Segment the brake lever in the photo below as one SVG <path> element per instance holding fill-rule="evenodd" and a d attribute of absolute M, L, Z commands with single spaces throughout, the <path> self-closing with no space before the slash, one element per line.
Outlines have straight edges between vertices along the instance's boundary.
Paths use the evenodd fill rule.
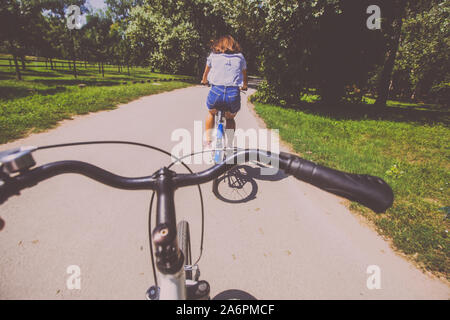
<path fill-rule="evenodd" d="M 10 174 L 18 172 L 22 172 L 27 170 L 34 166 L 36 163 L 31 153 L 38 148 L 34 146 L 27 146 L 25 147 L 20 147 L 0 152 L 0 204 L 3 204 L 10 196 L 15 195 L 19 195 L 20 191 L 15 185 L 14 181 L 14 177 L 11 177 Z"/>
<path fill-rule="evenodd" d="M 1 171 L 7 174 L 11 174 L 12 173 L 17 172 L 28 169 L 34 166 L 36 163 L 33 158 L 32 153 L 34 151 L 38 148 L 34 146 L 27 146 L 25 147 L 21 147 L 8 150 L 0 152 L 0 167 Z"/>

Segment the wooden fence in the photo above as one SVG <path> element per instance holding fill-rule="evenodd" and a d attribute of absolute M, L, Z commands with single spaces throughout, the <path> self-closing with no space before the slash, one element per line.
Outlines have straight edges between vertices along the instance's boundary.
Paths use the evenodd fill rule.
<path fill-rule="evenodd" d="M 130 65 L 117 65 L 104 62 L 73 61 L 58 59 L 51 59 L 39 57 L 35 59 L 23 59 L 17 58 L 17 61 L 20 72 L 25 71 L 29 68 L 44 68 L 48 70 L 61 71 L 71 71 L 76 79 L 80 71 L 95 70 L 104 77 L 104 73 L 121 73 L 131 75 L 137 73 L 155 72 L 153 68 Z M 0 57 L 0 68 L 3 67 L 9 68 L 10 72 L 15 72 L 14 58 Z M 195 82 L 198 80 L 190 76 L 190 78 L 180 79 L 190 82 Z"/>

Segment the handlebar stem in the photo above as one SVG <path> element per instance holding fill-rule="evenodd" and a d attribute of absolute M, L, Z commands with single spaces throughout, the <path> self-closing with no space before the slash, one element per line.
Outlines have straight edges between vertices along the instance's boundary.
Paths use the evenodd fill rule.
<path fill-rule="evenodd" d="M 174 197 L 175 186 L 173 182 L 173 178 L 177 174 L 165 167 L 156 172 L 155 188 L 157 195 L 157 209 L 156 226 L 152 233 L 152 237 L 155 248 L 156 264 L 159 271 L 163 274 L 178 274 L 183 268 L 184 256 L 178 245 L 177 237 L 176 220 Z"/>

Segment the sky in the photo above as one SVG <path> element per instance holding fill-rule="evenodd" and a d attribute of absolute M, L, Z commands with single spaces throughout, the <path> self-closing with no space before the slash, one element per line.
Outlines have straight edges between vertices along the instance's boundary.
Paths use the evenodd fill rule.
<path fill-rule="evenodd" d="M 102 9 L 106 8 L 106 3 L 105 5 L 104 0 L 87 0 L 87 4 L 93 8 L 96 9 Z"/>
<path fill-rule="evenodd" d="M 105 9 L 106 7 L 104 0 L 87 0 L 86 2 L 86 6 L 93 9 Z M 86 23 L 86 15 L 84 14 L 85 15 L 81 15 L 81 25 L 85 25 Z"/>
<path fill-rule="evenodd" d="M 88 8 L 95 9 L 106 9 L 107 6 L 106 5 L 104 1 L 105 0 L 88 0 L 86 1 L 86 5 Z M 86 14 L 81 14 L 80 19 L 80 21 L 82 27 L 85 23 L 86 25 Z M 44 10 L 43 13 L 45 15 L 50 14 L 50 11 L 48 10 Z"/>

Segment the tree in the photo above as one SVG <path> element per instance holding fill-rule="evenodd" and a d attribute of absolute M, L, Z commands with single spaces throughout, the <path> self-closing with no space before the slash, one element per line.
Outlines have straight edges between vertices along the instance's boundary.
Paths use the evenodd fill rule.
<path fill-rule="evenodd" d="M 45 27 L 41 29 L 43 30 L 41 42 L 39 44 L 36 48 L 36 55 L 44 57 L 48 59 L 50 63 L 50 68 L 53 69 L 54 67 L 53 63 L 53 59 L 59 56 L 61 56 L 62 50 L 61 38 L 64 33 L 60 22 L 58 17 L 53 16 L 49 15 L 44 17 L 45 21 Z"/>
<path fill-rule="evenodd" d="M 389 90 L 392 73 L 399 45 L 403 20 L 406 13 L 407 0 L 394 0 L 389 10 L 384 10 L 385 14 L 387 14 L 384 24 L 385 32 L 387 36 L 386 44 L 385 59 L 379 80 L 377 92 L 377 98 L 375 104 L 382 107 L 386 105 L 387 100 L 389 96 Z"/>
<path fill-rule="evenodd" d="M 209 1 L 211 9 L 207 13 L 207 18 L 216 21 L 215 29 L 203 40 L 206 44 L 209 39 L 228 33 L 233 35 L 239 42 L 242 48 L 247 61 L 248 71 L 254 74 L 259 73 L 259 69 L 261 61 L 260 55 L 263 48 L 264 40 L 262 31 L 266 24 L 265 20 L 266 16 L 266 10 L 262 7 L 266 4 L 261 0 L 217 0 L 213 1 Z M 221 16 L 221 19 L 216 18 Z M 206 21 L 210 24 L 212 22 Z M 221 22 L 219 25 L 217 22 Z"/>
<path fill-rule="evenodd" d="M 130 48 L 132 53 L 130 57 L 133 63 L 139 64 L 144 61 L 148 61 L 150 55 L 155 49 L 157 45 L 155 38 L 156 28 L 158 21 L 157 21 L 160 16 L 156 13 L 140 6 L 135 8 L 131 11 L 130 18 L 130 22 L 125 32 L 126 36 L 130 43 Z"/>
<path fill-rule="evenodd" d="M 9 51 L 13 56 L 17 81 L 22 79 L 17 59 L 21 57 L 23 68 L 25 67 L 24 59 L 25 53 L 38 38 L 39 34 L 34 26 L 38 26 L 39 22 L 42 18 L 41 12 L 42 8 L 39 2 L 11 0 L 5 0 L 0 5 L 0 38 Z"/>
<path fill-rule="evenodd" d="M 360 102 L 368 87 L 369 73 L 375 69 L 377 64 L 380 60 L 379 48 L 382 43 L 382 35 L 380 31 L 369 30 L 366 25 L 367 16 L 366 9 L 373 1 L 362 1 L 342 0 L 337 4 L 330 4 L 326 5 L 317 25 L 314 29 L 313 38 L 311 44 L 311 86 L 317 88 L 323 102 L 332 105 L 340 102 L 343 98 L 352 102 Z"/>
<path fill-rule="evenodd" d="M 112 55 L 112 49 L 117 40 L 113 25 L 114 25 L 112 20 L 101 12 L 98 12 L 87 16 L 87 22 L 83 29 L 83 38 L 82 43 L 83 47 L 88 48 L 88 52 L 93 59 L 99 63 L 101 67 L 100 71 L 104 77 L 104 63 L 111 59 Z"/>
<path fill-rule="evenodd" d="M 395 74 L 398 82 L 393 85 L 401 88 L 395 92 L 403 97 L 406 95 L 413 100 L 419 97 L 426 98 L 431 90 L 435 87 L 445 83 L 450 82 L 448 63 L 450 56 L 450 43 L 447 38 L 450 33 L 450 26 L 448 18 L 450 14 L 450 3 L 442 1 L 443 2 L 433 4 L 429 9 L 413 13 L 405 19 L 402 32 L 402 37 L 397 58 L 395 65 Z M 405 87 L 405 91 L 401 90 Z"/>
<path fill-rule="evenodd" d="M 134 7 L 143 5 L 145 1 L 143 0 L 105 0 L 105 2 L 107 6 L 107 12 L 108 14 L 115 22 L 126 21 L 130 14 L 131 9 Z"/>
<path fill-rule="evenodd" d="M 252 43 L 256 49 L 250 59 L 258 60 L 260 65 L 259 70 L 266 80 L 268 85 L 264 87 L 271 93 L 266 95 L 273 102 L 280 100 L 284 103 L 298 101 L 302 93 L 310 87 L 320 85 L 320 73 L 323 69 L 315 67 L 321 43 L 325 44 L 327 40 L 325 35 L 319 43 L 320 24 L 324 22 L 323 16 L 327 8 L 330 17 L 338 10 L 337 1 L 327 0 L 305 1 L 301 2 L 285 0 L 248 1 L 240 1 L 236 0 L 235 3 L 240 3 L 241 7 L 248 7 L 239 14 L 232 15 L 225 21 L 234 20 L 231 24 L 237 32 L 239 29 L 249 30 L 243 34 L 247 35 L 245 43 L 249 34 Z M 246 27 L 248 20 L 253 28 Z M 323 27 L 324 32 L 328 31 Z M 243 11 L 247 16 L 243 15 Z"/>
<path fill-rule="evenodd" d="M 44 52 L 45 55 L 51 55 L 55 54 L 57 44 L 52 42 L 65 37 L 57 37 L 57 39 L 47 36 L 56 29 L 52 27 L 55 22 L 59 27 L 56 34 L 61 35 L 68 29 L 60 27 L 65 25 L 65 11 L 69 5 L 60 0 L 36 0 L 32 1 L 10 0 L 4 0 L 0 5 L 0 38 L 9 51 L 13 56 L 16 72 L 16 79 L 21 80 L 21 75 L 17 60 L 20 57 L 24 68 L 24 58 L 26 53 L 37 52 Z M 86 0 L 72 0 L 71 4 L 79 5 L 83 12 L 85 9 L 84 4 Z M 64 46 L 66 51 L 70 51 L 70 46 L 74 47 L 67 40 Z M 47 16 L 44 15 L 44 10 L 47 10 Z"/>
<path fill-rule="evenodd" d="M 445 1 L 435 0 L 397 0 L 393 1 L 382 2 L 387 10 L 384 10 L 385 18 L 383 22 L 384 34 L 386 35 L 385 48 L 385 58 L 378 83 L 376 105 L 385 106 L 387 100 L 389 96 L 389 92 L 393 87 L 393 80 L 392 76 L 394 68 L 396 65 L 397 54 L 402 42 L 406 39 L 406 43 L 411 43 L 411 39 L 417 38 L 416 34 L 418 23 L 414 21 L 414 17 L 418 18 L 423 27 L 422 30 L 427 29 L 426 25 L 430 23 L 433 25 L 439 24 L 434 28 L 439 28 L 440 19 L 448 19 L 448 12 L 441 12 L 441 18 L 436 21 L 438 10 L 433 11 L 431 14 L 422 14 L 425 12 L 429 12 L 431 8 L 443 5 Z M 417 51 L 411 54 L 407 54 L 406 46 L 403 46 L 403 53 L 401 53 L 404 57 L 409 56 L 409 62 L 412 62 L 411 57 L 425 56 Z M 430 34 L 436 34 L 436 30 L 430 30 L 428 35 L 422 34 L 427 39 L 422 42 L 422 49 L 428 50 L 423 45 L 425 43 L 431 44 L 430 39 Z M 408 25 L 403 28 L 405 21 L 409 21 Z M 412 69 L 413 74 L 418 70 Z M 445 37 L 445 33 L 438 33 Z M 426 60 L 421 62 L 426 64 Z"/>
<path fill-rule="evenodd" d="M 131 44 L 127 36 L 126 31 L 130 19 L 129 18 L 131 10 L 134 7 L 143 5 L 145 1 L 141 0 L 106 0 L 105 2 L 107 5 L 106 15 L 111 18 L 114 23 L 113 31 L 116 37 L 116 41 L 114 47 L 114 54 L 116 63 L 127 65 L 128 70 L 128 74 L 130 74 L 129 67 L 132 57 L 132 51 Z"/>
<path fill-rule="evenodd" d="M 310 71 L 311 53 L 311 46 L 314 28 L 317 26 L 318 18 L 322 13 L 323 7 L 317 1 L 313 2 L 296 2 L 285 0 L 280 1 L 270 0 L 265 2 L 259 7 L 258 14 L 264 17 L 264 26 L 260 31 L 261 51 L 259 55 L 261 61 L 261 65 L 260 69 L 262 74 L 266 79 L 269 85 L 277 95 L 272 98 L 276 99 L 280 99 L 287 102 L 297 100 L 304 88 L 308 87 Z"/>
<path fill-rule="evenodd" d="M 130 13 L 130 22 L 126 31 L 126 35 L 130 42 L 133 52 L 133 57 L 139 61 L 148 63 L 164 72 L 199 74 L 203 69 L 208 50 L 209 41 L 225 24 L 222 19 L 213 13 L 211 4 L 209 0 L 195 0 L 179 2 L 174 0 L 160 1 L 150 1 L 145 5 L 133 8 Z"/>

